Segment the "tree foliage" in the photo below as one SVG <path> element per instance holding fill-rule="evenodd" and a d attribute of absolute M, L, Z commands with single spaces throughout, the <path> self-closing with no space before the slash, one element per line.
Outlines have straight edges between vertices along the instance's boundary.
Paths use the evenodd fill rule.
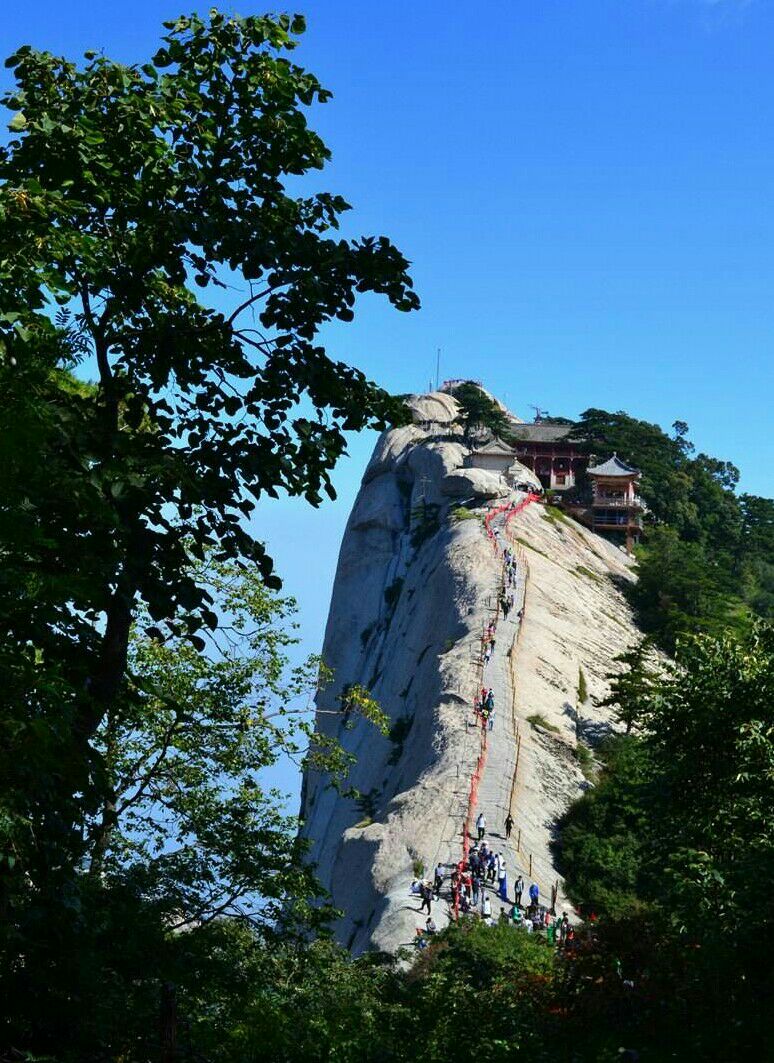
<path fill-rule="evenodd" d="M 479 386 L 470 381 L 456 386 L 452 394 L 460 407 L 459 422 L 463 427 L 465 436 L 469 438 L 482 429 L 490 431 L 493 435 L 506 438 L 509 430 L 509 421 L 502 408 Z"/>
<path fill-rule="evenodd" d="M 638 420 L 623 412 L 613 413 L 591 408 L 583 414 L 574 431 L 597 454 L 615 451 L 642 472 L 640 492 L 648 508 L 642 545 L 638 551 L 640 580 L 631 592 L 642 625 L 668 652 L 674 652 L 679 633 L 701 631 L 716 633 L 727 627 L 741 630 L 747 624 L 750 610 L 765 618 L 772 615 L 771 529 L 772 525 L 772 500 L 735 494 L 740 472 L 730 463 L 694 451 L 685 421 L 675 421 L 671 437 L 657 425 Z"/>
<path fill-rule="evenodd" d="M 645 730 L 642 737 L 618 737 L 607 747 L 605 771 L 599 784 L 569 811 L 561 826 L 561 862 L 572 897 L 582 905 L 612 917 L 609 934 L 628 955 L 638 983 L 659 982 L 691 1000 L 693 1038 L 708 1058 L 719 1058 L 750 1043 L 760 1047 L 767 1036 L 758 1003 L 770 994 L 770 969 L 749 929 L 752 918 L 758 927 L 770 927 L 774 921 L 774 733 L 770 709 L 774 669 L 774 631 L 761 622 L 744 636 L 692 637 L 681 642 L 677 662 L 668 675 L 655 679 L 639 705 Z M 730 1010 L 738 1019 L 734 1029 L 716 1030 L 715 1013 Z"/>
<path fill-rule="evenodd" d="M 309 124 L 309 114 L 331 94 L 290 58 L 305 27 L 301 16 L 230 18 L 215 11 L 169 21 L 161 46 L 148 63 L 126 66 L 91 52 L 81 64 L 24 45 L 6 62 L 16 82 L 2 100 L 11 113 L 9 142 L 0 149 L 0 542 L 0 673 L 4 697 L 0 728 L 0 938 L 6 1042 L 51 1052 L 72 1044 L 72 1059 L 120 1057 L 111 1039 L 123 995 L 155 1001 L 172 951 L 171 929 L 184 924 L 186 941 L 223 916 L 264 924 L 291 906 L 314 923 L 311 875 L 301 867 L 293 824 L 264 785 L 262 774 L 281 750 L 342 774 L 348 761 L 336 743 L 288 732 L 280 685 L 284 604 L 268 594 L 279 582 L 251 519 L 257 500 L 286 493 L 316 504 L 333 492 L 330 475 L 351 431 L 402 420 L 402 406 L 348 365 L 329 356 L 318 336 L 326 322 L 351 320 L 358 295 L 379 294 L 402 312 L 417 307 L 404 256 L 384 237 L 343 238 L 337 231 L 348 206 L 338 194 L 304 188 L 303 178 L 327 162 L 330 152 Z M 236 616 L 249 617 L 258 634 L 241 651 L 225 645 Z M 349 708 L 381 723 L 378 707 L 364 690 Z M 226 565 L 242 571 L 239 607 L 223 582 Z"/>
<path fill-rule="evenodd" d="M 654 676 L 650 656 L 651 647 L 648 638 L 642 638 L 636 644 L 614 658 L 615 663 L 624 667 L 608 677 L 610 688 L 608 695 L 597 703 L 602 707 L 613 707 L 618 721 L 625 727 L 626 735 L 630 734 L 633 727 L 641 722 L 652 693 Z"/>
<path fill-rule="evenodd" d="M 29 1045 L 48 1050 L 57 1043 L 78 1045 L 66 1031 L 84 1025 L 84 1040 L 130 1036 L 113 1018 L 117 998 L 131 983 L 139 987 L 135 1007 L 158 1007 L 158 982 L 176 976 L 181 934 L 197 952 L 196 937 L 209 927 L 232 921 L 244 926 L 255 945 L 323 927 L 333 910 L 318 901 L 319 889 L 297 833 L 297 819 L 285 811 L 281 793 L 266 784 L 266 774 L 282 758 L 325 772 L 331 785 L 344 785 L 352 759 L 335 741 L 315 735 L 309 710 L 311 697 L 328 673 L 316 657 L 291 670 L 286 656 L 296 641 L 292 630 L 293 602 L 267 590 L 258 572 L 207 560 L 195 578 L 209 590 L 221 621 L 205 656 L 182 637 L 162 643 L 135 627 L 129 650 L 130 695 L 110 707 L 93 740 L 100 761 L 102 802 L 81 812 L 80 845 L 54 879 L 44 868 L 56 855 L 47 832 L 9 832 L 0 863 L 6 902 L 0 983 L 5 1026 L 27 1031 Z M 378 706 L 360 687 L 340 715 L 358 714 L 384 724 Z M 113 953 L 131 925 L 133 947 L 125 952 L 120 969 L 113 969 Z"/>
<path fill-rule="evenodd" d="M 330 359 L 315 337 L 325 321 L 351 319 L 357 293 L 382 293 L 401 311 L 417 306 L 403 257 L 385 238 L 333 239 L 346 203 L 330 193 L 293 197 L 285 182 L 324 165 L 330 153 L 307 124 L 304 110 L 329 98 L 317 79 L 285 58 L 303 28 L 302 18 L 228 18 L 214 11 L 206 21 L 194 15 L 168 23 L 163 45 L 148 64 L 128 67 L 89 53 L 85 67 L 23 46 L 8 61 L 17 83 L 3 100 L 14 113 L 11 144 L 0 152 L 0 331 L 4 445 L 3 494 L 7 593 L 30 574 L 25 601 L 12 610 L 14 645 L 38 647 L 52 661 L 64 655 L 74 729 L 91 737 L 124 679 L 129 630 L 140 603 L 160 631 L 175 634 L 182 628 L 201 649 L 201 631 L 218 625 L 205 588 L 197 584 L 187 560 L 209 550 L 258 565 L 267 581 L 275 579 L 262 545 L 244 527 L 257 498 L 285 491 L 317 504 L 323 491 L 331 495 L 330 471 L 345 446 L 344 431 L 382 425 L 399 412 L 389 398 L 354 369 Z M 84 390 L 63 380 L 62 372 L 78 365 L 96 372 L 96 386 Z M 230 309 L 215 309 L 204 297 L 215 290 Z M 24 444 L 36 441 L 36 469 Z M 230 300 L 235 280 L 243 292 Z"/>

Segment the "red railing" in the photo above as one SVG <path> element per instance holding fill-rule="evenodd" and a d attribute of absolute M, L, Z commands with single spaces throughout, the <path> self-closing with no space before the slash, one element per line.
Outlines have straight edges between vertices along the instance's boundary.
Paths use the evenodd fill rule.
<path fill-rule="evenodd" d="M 478 803 L 478 792 L 487 758 L 488 740 L 488 731 L 486 717 L 479 711 L 478 698 L 478 676 L 473 706 L 476 720 L 481 729 L 480 750 L 476 765 L 471 777 L 467 808 L 463 826 L 462 858 L 457 867 L 457 886 L 453 893 L 454 915 L 455 919 L 459 919 L 459 902 L 463 872 L 468 859 L 474 814 Z M 530 504 L 538 499 L 539 495 L 531 494 L 515 505 L 511 503 L 501 505 L 489 510 L 484 520 L 487 535 L 492 543 L 496 554 L 500 554 L 497 538 L 491 526 L 494 519 L 501 514 L 507 514 L 505 520 L 506 529 L 509 522 L 516 514 L 521 512 Z M 496 610 L 499 614 L 499 595 Z M 484 639 L 482 635 L 482 648 Z"/>

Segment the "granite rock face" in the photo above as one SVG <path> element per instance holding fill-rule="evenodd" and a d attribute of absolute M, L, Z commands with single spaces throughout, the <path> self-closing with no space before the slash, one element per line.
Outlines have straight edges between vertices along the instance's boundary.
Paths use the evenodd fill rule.
<path fill-rule="evenodd" d="M 463 466 L 469 452 L 454 421 L 458 409 L 449 394 L 435 393 L 410 399 L 414 424 L 382 434 L 367 468 L 342 541 L 322 655 L 335 677 L 318 698 L 317 730 L 334 735 L 358 758 L 349 781 L 364 796 L 358 801 L 342 796 L 317 773 L 308 772 L 302 792 L 302 833 L 309 840 L 319 879 L 345 914 L 335 927 L 338 939 L 357 953 L 370 948 L 392 950 L 411 943 L 422 918 L 409 886 L 420 867 L 428 877 L 437 861 L 450 865 L 460 858 L 471 776 L 480 751 L 481 735 L 471 707 L 481 681 L 495 690 L 496 708 L 478 804 L 485 811 L 494 843 L 505 855 L 509 871 L 527 873 L 530 854 L 535 879 L 545 894 L 557 879 L 549 848 L 553 826 L 566 805 L 587 786 L 573 751 L 579 738 L 593 741 L 611 727 L 607 711 L 575 704 L 579 667 L 583 668 L 591 696 L 601 696 L 613 657 L 639 636 L 619 586 L 632 577 L 630 560 L 617 548 L 573 522 L 553 518 L 536 502 L 497 529 L 501 544 L 521 551 L 528 564 L 520 563 L 515 591 L 519 603 L 526 583 L 526 611 L 521 623 L 515 610 L 498 622 L 495 649 L 482 675 L 480 660 L 481 634 L 493 615 L 503 563 L 483 527 L 486 508 L 524 498 L 495 473 Z M 368 686 L 394 725 L 391 739 L 360 718 L 342 720 L 340 696 L 347 683 Z M 499 836 L 509 803 L 517 826 L 509 843 Z M 526 717 L 539 714 L 557 730 L 531 726 Z M 432 911 L 440 926 L 449 915 L 442 901 Z M 518 741 L 520 766 L 513 783 Z"/>

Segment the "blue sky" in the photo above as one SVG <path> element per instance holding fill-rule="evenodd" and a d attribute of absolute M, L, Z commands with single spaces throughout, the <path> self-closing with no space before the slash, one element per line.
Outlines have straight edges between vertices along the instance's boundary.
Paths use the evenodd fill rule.
<path fill-rule="evenodd" d="M 774 148 L 774 5 L 768 0 L 509 0 L 472 5 L 446 0 L 313 0 L 289 8 L 305 12 L 310 28 L 294 59 L 314 70 L 335 97 L 311 119 L 335 154 L 328 171 L 310 176 L 309 187 L 339 191 L 355 207 L 347 223 L 350 233 L 387 233 L 410 258 L 423 310 L 402 316 L 376 300 L 364 300 L 355 324 L 328 329 L 330 349 L 396 392 L 423 390 L 434 373 L 436 348 L 441 347 L 441 375 L 479 377 L 524 418 L 532 403 L 570 417 L 592 405 L 626 411 L 668 427 L 677 418 L 687 420 L 697 447 L 740 466 L 743 490 L 771 495 L 773 455 L 770 410 L 774 355 L 774 211 L 772 207 Z M 125 61 L 141 61 L 153 51 L 162 19 L 207 6 L 171 0 L 5 0 L 0 34 L 3 55 L 25 41 L 73 56 L 93 46 Z M 259 514 L 257 528 L 272 548 L 288 590 L 299 598 L 305 649 L 320 646 L 340 537 L 373 439 L 356 439 L 335 478 L 341 497 L 316 511 L 294 502 L 267 503 Z M 261 3 L 222 6 L 246 14 L 263 10 Z"/>

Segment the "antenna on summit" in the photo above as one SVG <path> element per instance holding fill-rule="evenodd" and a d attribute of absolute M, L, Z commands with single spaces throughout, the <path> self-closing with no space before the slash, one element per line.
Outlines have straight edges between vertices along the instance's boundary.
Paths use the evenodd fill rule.
<path fill-rule="evenodd" d="M 440 383 L 440 363 L 441 349 L 442 348 L 438 347 L 436 353 L 436 390 L 438 390 Z"/>

